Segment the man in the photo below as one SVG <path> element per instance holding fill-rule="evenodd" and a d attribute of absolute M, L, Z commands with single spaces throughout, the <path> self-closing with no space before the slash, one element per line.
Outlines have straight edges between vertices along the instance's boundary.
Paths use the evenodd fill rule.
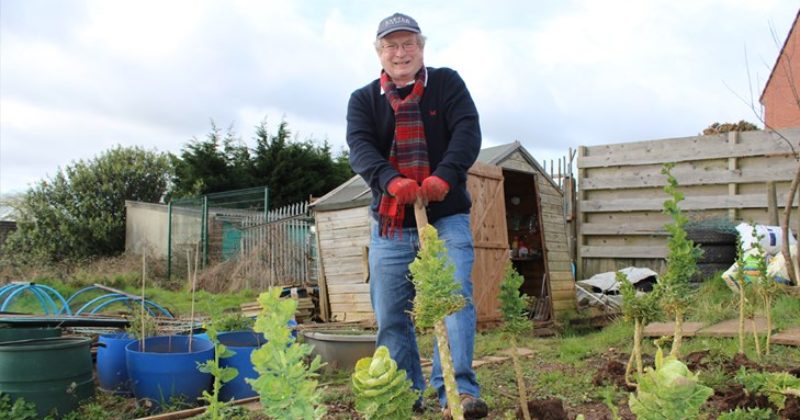
<path fill-rule="evenodd" d="M 415 389 L 424 391 L 425 382 L 421 369 L 414 325 L 409 313 L 415 293 L 408 268 L 420 248 L 412 204 L 419 198 L 425 203 L 429 222 L 434 225 L 447 248 L 450 261 L 455 267 L 455 276 L 467 301 L 466 307 L 446 320 L 458 388 L 467 419 L 487 416 L 487 405 L 479 398 L 480 389 L 471 366 L 473 357 L 476 317 L 472 296 L 471 272 L 474 259 L 474 252 L 469 216 L 471 200 L 466 188 L 467 172 L 477 158 L 481 143 L 478 113 L 464 82 L 456 72 L 447 68 L 426 68 L 423 63 L 425 40 L 416 21 L 407 15 L 396 13 L 380 21 L 374 45 L 382 67 L 380 78 L 355 91 L 350 97 L 347 116 L 347 138 L 352 169 L 365 179 L 372 191 L 371 213 L 373 218 L 369 257 L 371 301 L 378 326 L 378 344 L 387 346 L 400 368 L 405 370 Z M 437 348 L 435 348 L 431 385 L 437 389 L 442 408 L 447 404 Z M 421 398 L 414 409 L 421 410 Z"/>

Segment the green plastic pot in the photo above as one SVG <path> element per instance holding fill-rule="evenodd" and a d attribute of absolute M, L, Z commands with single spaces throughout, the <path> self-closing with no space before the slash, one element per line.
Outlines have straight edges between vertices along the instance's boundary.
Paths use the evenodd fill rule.
<path fill-rule="evenodd" d="M 94 393 L 92 358 L 90 350 L 91 340 L 87 338 L 72 337 L 47 338 L 4 342 L 0 343 L 0 392 L 10 395 L 12 401 L 20 397 L 36 405 L 38 416 L 42 417 L 54 413 L 57 419 L 76 409 L 80 402 L 91 397 Z"/>
<path fill-rule="evenodd" d="M 26 340 L 44 338 L 57 337 L 61 336 L 61 328 L 0 328 L 0 342 Z"/>

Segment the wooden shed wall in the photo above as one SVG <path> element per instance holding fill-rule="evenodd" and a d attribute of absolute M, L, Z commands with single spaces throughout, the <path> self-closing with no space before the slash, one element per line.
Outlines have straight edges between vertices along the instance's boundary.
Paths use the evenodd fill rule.
<path fill-rule="evenodd" d="M 785 205 L 789 186 L 797 166 L 788 143 L 775 133 L 764 131 L 747 132 L 585 147 L 580 147 L 577 164 L 579 172 L 578 201 L 578 276 L 582 278 L 631 265 L 647 267 L 662 272 L 667 254 L 665 224 L 672 220 L 662 213 L 663 203 L 668 198 L 663 189 L 667 178 L 660 173 L 664 163 L 676 162 L 672 172 L 686 198 L 680 206 L 691 220 L 699 220 L 724 218 L 734 221 L 742 220 L 769 223 L 768 211 L 767 182 L 772 182 L 775 187 L 779 212 Z M 800 128 L 779 131 L 793 144 L 800 142 Z"/>
<path fill-rule="evenodd" d="M 320 284 L 324 289 L 322 300 L 326 291 L 332 319 L 340 321 L 350 321 L 373 318 L 369 294 L 367 248 L 369 241 L 370 216 L 367 205 L 353 208 L 316 213 L 316 227 L 319 243 L 319 255 L 323 276 L 320 280 Z"/>
<path fill-rule="evenodd" d="M 539 194 L 540 224 L 543 228 L 544 242 L 544 254 L 554 315 L 557 319 L 559 313 L 576 309 L 576 297 L 566 233 L 566 226 L 563 209 L 563 194 L 543 174 L 539 173 L 535 176 Z"/>
<path fill-rule="evenodd" d="M 368 272 L 368 253 L 370 219 L 368 205 L 349 209 L 317 212 L 316 221 L 323 278 L 320 283 L 327 294 L 331 319 L 339 321 L 348 321 L 374 318 L 369 295 Z M 473 200 L 471 222 L 475 245 L 475 262 L 473 268 L 473 295 L 479 322 L 498 320 L 500 316 L 497 296 L 505 262 L 508 257 L 508 243 L 506 226 L 502 170 L 496 166 L 477 163 L 470 169 L 467 185 Z"/>

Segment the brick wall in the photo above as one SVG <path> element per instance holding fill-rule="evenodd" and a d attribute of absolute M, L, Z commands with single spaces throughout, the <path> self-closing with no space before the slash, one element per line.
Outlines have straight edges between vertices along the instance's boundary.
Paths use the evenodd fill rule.
<path fill-rule="evenodd" d="M 761 102 L 764 107 L 764 118 L 768 127 L 776 128 L 800 127 L 800 74 L 800 14 L 798 14 L 790 31 L 773 70 L 762 95 Z"/>

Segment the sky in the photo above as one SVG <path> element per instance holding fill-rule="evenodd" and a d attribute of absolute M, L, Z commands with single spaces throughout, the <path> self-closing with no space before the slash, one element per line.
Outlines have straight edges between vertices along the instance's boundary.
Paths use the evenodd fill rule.
<path fill-rule="evenodd" d="M 328 141 L 335 153 L 345 149 L 346 105 L 352 91 L 379 77 L 380 65 L 372 44 L 379 21 L 397 11 L 415 17 L 426 37 L 425 65 L 456 69 L 467 84 L 480 114 L 484 148 L 518 140 L 539 161 L 558 159 L 577 147 L 697 135 L 712 122 L 758 121 L 758 99 L 800 5 L 797 0 L 617 0 L 505 1 L 461 0 L 457 2 L 284 0 L 0 0 L 0 194 L 21 193 L 79 160 L 89 160 L 118 145 L 178 154 L 194 138 L 201 139 L 209 133 L 212 121 L 223 130 L 231 128 L 252 148 L 256 125 L 264 121 L 272 134 L 283 119 L 298 140 Z"/>

